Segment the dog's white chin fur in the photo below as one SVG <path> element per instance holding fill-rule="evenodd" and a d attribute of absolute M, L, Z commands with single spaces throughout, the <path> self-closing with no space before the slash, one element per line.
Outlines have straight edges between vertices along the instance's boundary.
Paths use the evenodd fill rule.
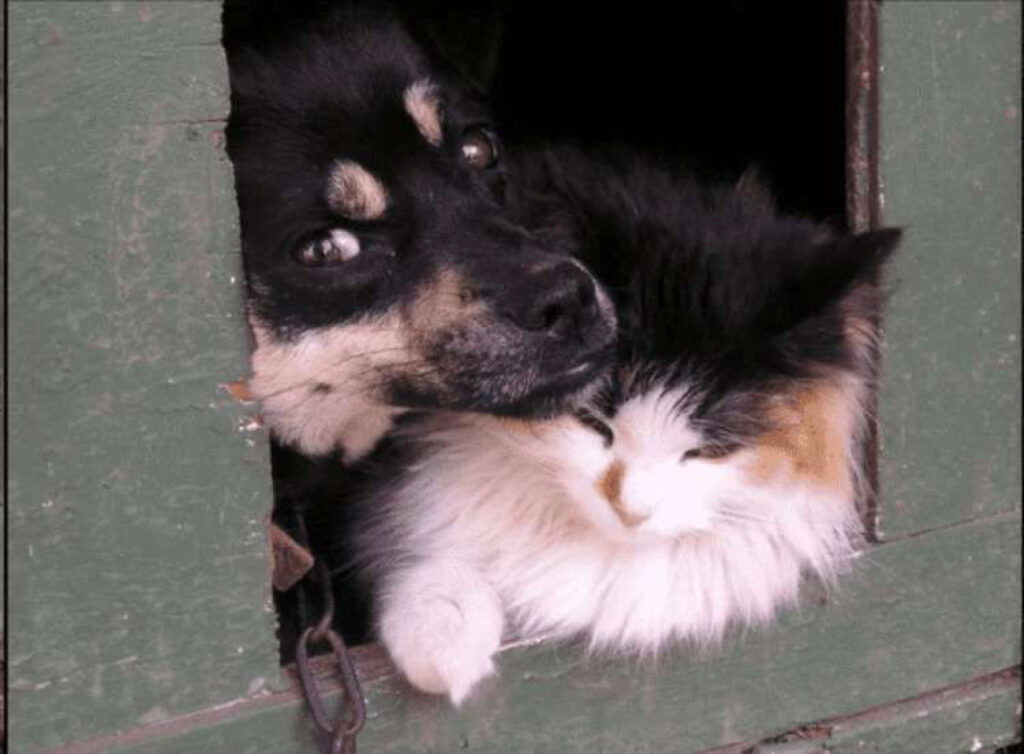
<path fill-rule="evenodd" d="M 829 581 L 854 554 L 859 526 L 850 485 L 835 490 L 791 480 L 752 480 L 749 456 L 741 452 L 727 461 L 679 463 L 679 454 L 694 437 L 685 420 L 672 413 L 673 396 L 655 392 L 624 406 L 613 422 L 617 442 L 609 451 L 595 433 L 569 418 L 536 423 L 502 421 L 489 417 L 442 415 L 413 431 L 433 447 L 388 500 L 374 536 L 402 538 L 411 565 L 389 572 L 388 564 L 378 564 L 387 577 L 378 598 L 379 634 L 403 674 L 420 690 L 446 694 L 459 705 L 479 681 L 491 674 L 502 637 L 588 635 L 593 648 L 655 654 L 670 641 L 710 642 L 718 639 L 729 624 L 766 622 L 778 607 L 796 600 L 803 572 L 812 571 Z M 615 455 L 625 465 L 621 503 L 644 521 L 627 527 L 599 491 L 600 477 Z"/>
<path fill-rule="evenodd" d="M 387 314 L 332 327 L 310 330 L 292 342 L 278 339 L 254 317 L 250 318 L 256 344 L 252 357 L 251 392 L 261 402 L 263 422 L 279 439 L 308 455 L 322 455 L 342 448 L 347 462 L 353 463 L 367 455 L 392 428 L 394 419 L 408 409 L 391 405 L 381 397 L 381 386 L 388 371 L 416 358 L 416 351 L 404 335 L 405 329 L 396 314 Z M 566 398 L 567 409 L 587 401 L 600 384 L 595 381 Z"/>
<path fill-rule="evenodd" d="M 277 339 L 257 320 L 250 318 L 257 346 L 252 356 L 253 375 L 249 383 L 254 397 L 260 400 L 265 424 L 280 440 L 309 455 L 321 455 L 342 448 L 347 462 L 354 462 L 369 453 L 381 438 L 391 430 L 394 418 L 403 411 L 377 398 L 382 371 L 408 357 L 409 347 L 402 334 L 402 327 L 395 317 L 388 315 L 308 332 L 293 342 Z"/>

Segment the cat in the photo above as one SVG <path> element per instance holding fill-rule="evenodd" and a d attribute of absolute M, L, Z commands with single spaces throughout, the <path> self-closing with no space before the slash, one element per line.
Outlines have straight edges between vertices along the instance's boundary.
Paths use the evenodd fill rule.
<path fill-rule="evenodd" d="M 422 691 L 447 695 L 459 706 L 481 680 L 495 672 L 494 659 L 503 639 L 586 636 L 592 648 L 652 655 L 673 642 L 711 643 L 731 624 L 760 624 L 797 597 L 801 577 L 809 571 L 829 581 L 849 563 L 860 542 L 861 523 L 856 505 L 866 400 L 875 382 L 880 271 L 900 239 L 894 228 L 849 235 L 800 218 L 781 215 L 756 180 L 710 184 L 638 157 L 600 159 L 573 149 L 549 149 L 531 157 L 513 185 L 526 186 L 514 200 L 535 233 L 546 243 L 573 251 L 611 293 L 618 318 L 618 350 L 600 387 L 577 414 L 532 420 L 439 412 L 409 419 L 393 438 L 392 458 L 357 496 L 355 556 L 373 595 L 376 632 L 405 678 Z"/>

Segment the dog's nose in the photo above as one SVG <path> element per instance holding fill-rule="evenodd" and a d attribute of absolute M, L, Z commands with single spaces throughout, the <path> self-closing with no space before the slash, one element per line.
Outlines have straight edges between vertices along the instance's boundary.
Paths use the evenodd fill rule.
<path fill-rule="evenodd" d="M 501 306 L 502 313 L 524 329 L 531 331 L 542 331 L 561 336 L 576 335 L 582 338 L 597 318 L 597 305 L 595 285 L 591 277 L 579 267 L 570 263 L 562 263 L 541 272 L 536 273 L 519 288 L 518 292 Z"/>

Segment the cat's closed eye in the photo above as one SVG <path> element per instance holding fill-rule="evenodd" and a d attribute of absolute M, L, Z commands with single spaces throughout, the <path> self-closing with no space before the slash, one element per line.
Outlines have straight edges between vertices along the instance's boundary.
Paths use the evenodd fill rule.
<path fill-rule="evenodd" d="M 597 416 L 587 411 L 581 411 L 576 416 L 577 420 L 590 429 L 600 435 L 606 448 L 611 447 L 614 442 L 614 432 L 607 423 Z"/>
<path fill-rule="evenodd" d="M 680 458 L 680 462 L 698 458 L 706 460 L 717 460 L 722 459 L 736 452 L 740 448 L 739 444 L 711 444 L 693 448 L 684 452 Z"/>

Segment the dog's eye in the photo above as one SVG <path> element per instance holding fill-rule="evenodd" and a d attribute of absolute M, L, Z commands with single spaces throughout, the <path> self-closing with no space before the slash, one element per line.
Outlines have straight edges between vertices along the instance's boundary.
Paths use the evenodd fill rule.
<path fill-rule="evenodd" d="M 495 136 L 489 130 L 479 127 L 469 129 L 463 133 L 460 145 L 460 149 L 462 160 L 472 167 L 482 169 L 493 167 L 498 162 L 498 150 Z"/>
<path fill-rule="evenodd" d="M 696 458 L 708 460 L 716 460 L 724 458 L 738 450 L 740 446 L 737 444 L 712 444 L 699 447 L 692 448 L 683 453 L 680 462 Z"/>
<path fill-rule="evenodd" d="M 360 252 L 360 243 L 358 238 L 350 232 L 340 229 L 334 229 L 325 238 L 315 239 L 300 247 L 296 254 L 296 258 L 299 263 L 308 267 L 323 267 L 341 264 L 355 258 Z"/>
<path fill-rule="evenodd" d="M 615 437 L 612 428 L 604 421 L 588 411 L 581 411 L 575 417 L 585 426 L 591 429 L 601 436 L 604 442 L 604 446 L 607 448 L 613 445 Z"/>

